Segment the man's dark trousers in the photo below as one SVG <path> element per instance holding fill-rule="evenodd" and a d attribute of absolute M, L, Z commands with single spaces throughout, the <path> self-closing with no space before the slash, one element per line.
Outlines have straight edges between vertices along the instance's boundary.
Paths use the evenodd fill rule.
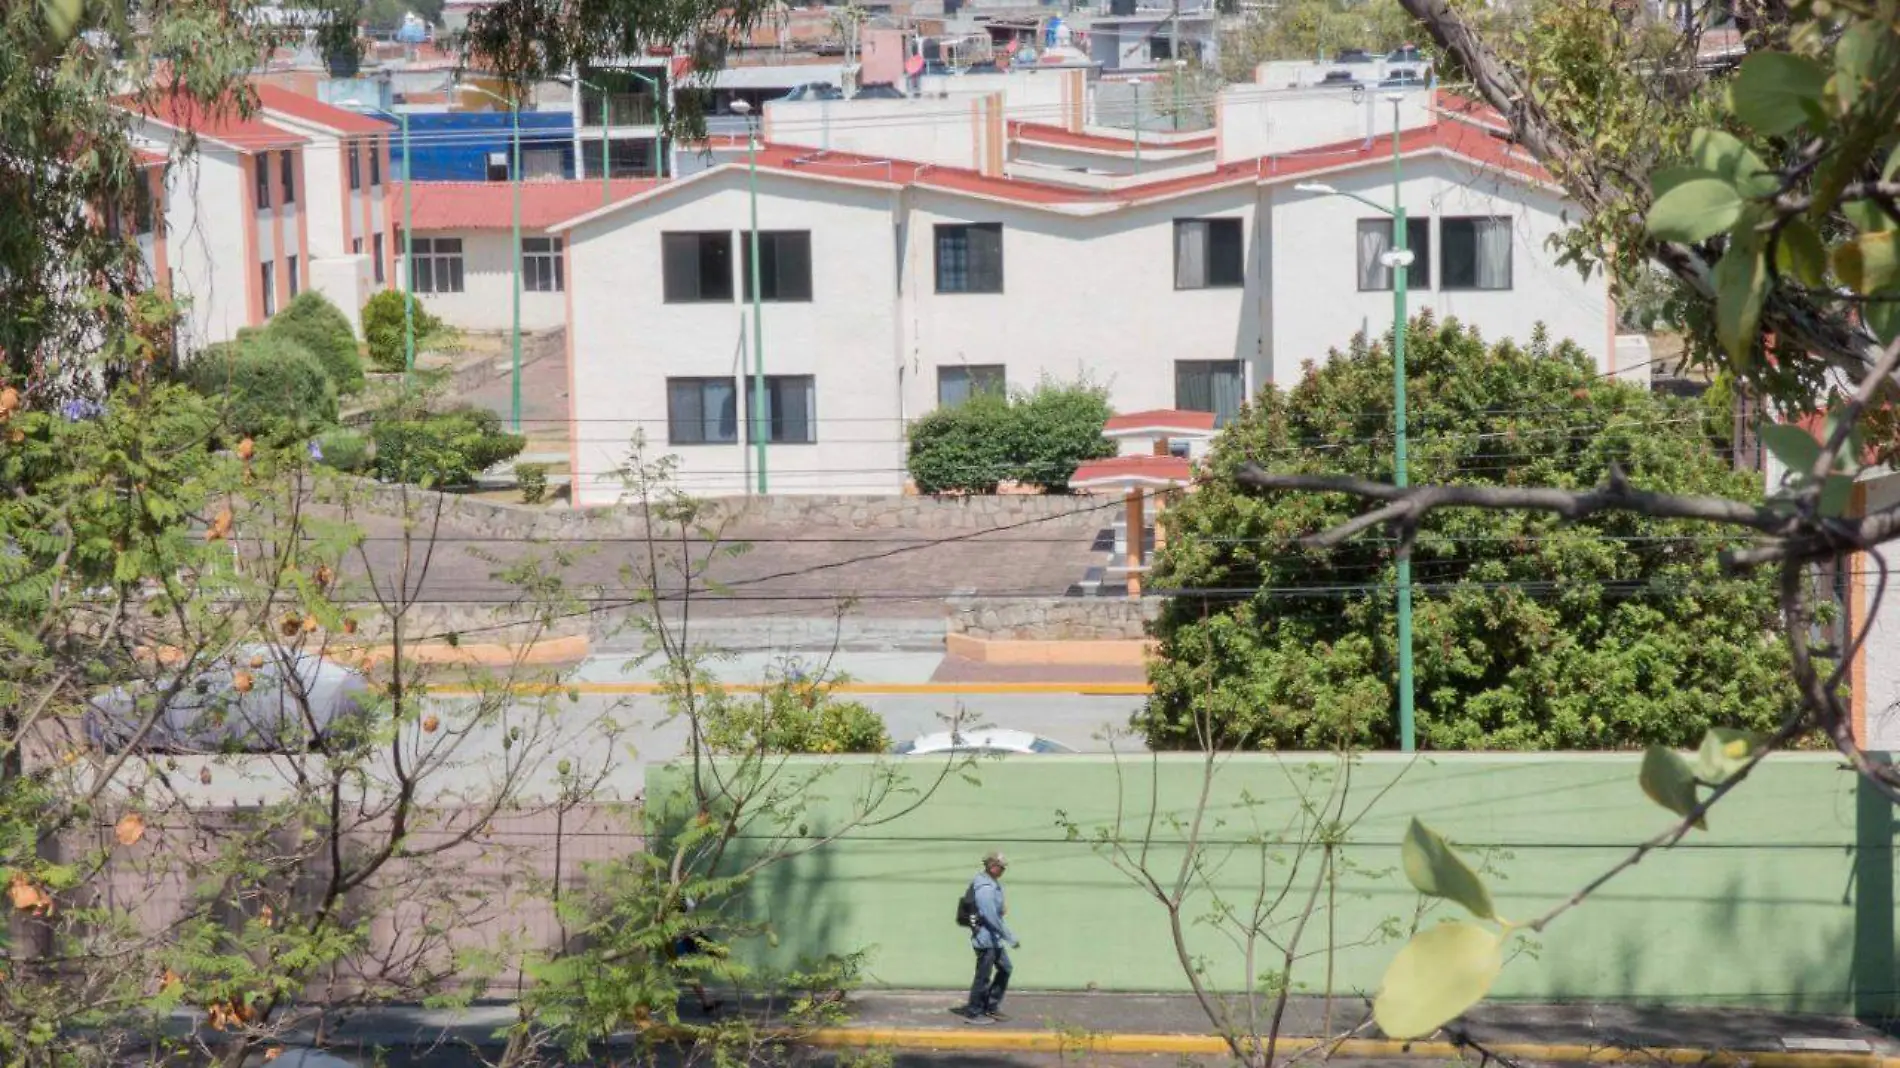
<path fill-rule="evenodd" d="M 975 973 L 966 1012 L 973 1015 L 998 1012 L 1005 994 L 1012 972 L 1012 966 L 1006 950 L 1000 945 L 994 948 L 975 950 L 976 960 Z"/>

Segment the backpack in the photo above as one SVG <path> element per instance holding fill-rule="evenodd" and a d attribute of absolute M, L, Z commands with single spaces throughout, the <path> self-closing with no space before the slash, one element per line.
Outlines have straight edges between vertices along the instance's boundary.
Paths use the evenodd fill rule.
<path fill-rule="evenodd" d="M 960 929 L 973 930 L 981 922 L 975 898 L 975 886 L 973 881 L 959 899 L 956 911 L 956 924 Z"/>

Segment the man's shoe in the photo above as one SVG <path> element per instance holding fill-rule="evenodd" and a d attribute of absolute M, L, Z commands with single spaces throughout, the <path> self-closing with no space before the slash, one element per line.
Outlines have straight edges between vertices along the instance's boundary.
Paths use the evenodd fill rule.
<path fill-rule="evenodd" d="M 1011 1018 L 1009 1015 L 999 1010 L 991 1010 L 982 1014 L 989 1019 L 998 1022 L 1008 1022 Z"/>
<path fill-rule="evenodd" d="M 966 1011 L 958 1011 L 967 1024 L 986 1026 L 995 1022 L 988 1016 L 981 1013 L 970 1013 Z"/>

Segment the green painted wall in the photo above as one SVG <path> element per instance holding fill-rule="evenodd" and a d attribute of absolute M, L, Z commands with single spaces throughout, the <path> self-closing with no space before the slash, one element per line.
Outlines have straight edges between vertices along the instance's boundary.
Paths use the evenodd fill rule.
<path fill-rule="evenodd" d="M 952 922 L 955 901 L 988 848 L 1008 851 L 1010 921 L 1025 945 L 1017 955 L 1017 983 L 1026 988 L 1167 991 L 1186 988 L 1168 939 L 1164 912 L 1087 841 L 1066 841 L 1059 812 L 1087 827 L 1108 827 L 1120 805 L 1129 833 L 1139 835 L 1153 796 L 1161 813 L 1189 811 L 1203 772 L 1199 757 L 1126 758 L 1069 756 L 995 760 L 978 765 L 978 786 L 951 776 L 918 810 L 769 871 L 752 888 L 749 906 L 768 914 L 782 937 L 777 958 L 873 946 L 873 982 L 894 987 L 957 988 L 967 983 L 971 954 Z M 1497 995 L 1536 1000 L 1576 998 L 1743 1004 L 1792 1010 L 1880 1012 L 1894 1001 L 1891 813 L 1885 804 L 1866 804 L 1837 760 L 1817 754 L 1771 757 L 1681 848 L 1653 855 L 1543 933 L 1535 957 L 1521 955 L 1506 968 Z M 1360 945 L 1391 919 L 1408 923 L 1419 901 L 1398 872 L 1398 839 L 1413 814 L 1469 849 L 1485 851 L 1504 877 L 1490 880 L 1501 914 L 1524 919 L 1544 912 L 1668 823 L 1637 787 L 1638 754 L 1444 755 L 1416 760 L 1375 753 L 1352 768 L 1349 811 L 1366 810 L 1343 853 L 1360 871 L 1342 880 L 1335 912 L 1321 911 L 1296 980 L 1316 990 L 1323 979 L 1327 930 L 1334 932 L 1338 989 L 1371 992 L 1397 943 Z M 1253 833 L 1277 834 L 1297 811 L 1300 791 L 1323 793 L 1337 766 L 1331 756 L 1241 756 L 1223 763 L 1213 781 L 1210 840 L 1234 843 Z M 847 799 L 873 774 L 870 763 L 846 761 L 807 794 L 807 822 L 816 833 L 848 809 Z M 1244 972 L 1230 944 L 1202 925 L 1189 934 L 1214 984 L 1241 986 Z M 1214 882 L 1233 901 L 1249 900 L 1260 884 L 1260 850 L 1238 845 Z M 1173 872 L 1180 838 L 1162 819 L 1152 856 L 1157 871 Z M 682 783 L 677 769 L 650 769 L 648 799 L 659 800 Z M 921 763 L 903 770 L 915 785 L 926 786 L 941 766 Z M 1202 891 L 1187 912 L 1205 913 L 1213 895 Z M 1857 877 L 1876 896 L 1857 901 Z M 1864 850 L 1874 862 L 1858 871 L 1855 857 Z"/>

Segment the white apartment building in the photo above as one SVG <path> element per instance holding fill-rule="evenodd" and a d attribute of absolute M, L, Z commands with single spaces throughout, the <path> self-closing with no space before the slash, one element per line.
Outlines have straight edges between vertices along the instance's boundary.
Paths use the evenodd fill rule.
<path fill-rule="evenodd" d="M 1392 161 L 1389 139 L 1369 137 L 1235 159 L 1222 135 L 1220 159 L 1182 173 L 1083 175 L 1067 184 L 1003 176 L 997 152 L 981 152 L 978 166 L 920 163 L 773 143 L 760 150 L 756 183 L 763 283 L 756 343 L 748 273 L 749 168 L 726 163 L 548 228 L 566 239 L 575 502 L 611 503 L 622 490 L 611 476 L 638 432 L 655 452 L 676 454 L 685 489 L 711 495 L 746 493 L 758 483 L 747 400 L 759 350 L 763 352 L 769 492 L 900 492 L 907 422 L 976 388 L 1084 378 L 1107 387 L 1117 411 L 1180 407 L 1228 417 L 1261 385 L 1290 381 L 1359 331 L 1384 332 L 1392 315 L 1388 217 L 1347 197 L 1298 190 L 1313 181 L 1389 203 Z M 1562 200 L 1547 176 L 1482 123 L 1436 113 L 1401 135 L 1402 187 L 1414 247 L 1410 307 L 1476 324 L 1488 337 L 1525 337 L 1540 322 L 1614 372 L 1613 313 L 1604 282 L 1553 264 L 1545 240 L 1564 226 Z"/>

